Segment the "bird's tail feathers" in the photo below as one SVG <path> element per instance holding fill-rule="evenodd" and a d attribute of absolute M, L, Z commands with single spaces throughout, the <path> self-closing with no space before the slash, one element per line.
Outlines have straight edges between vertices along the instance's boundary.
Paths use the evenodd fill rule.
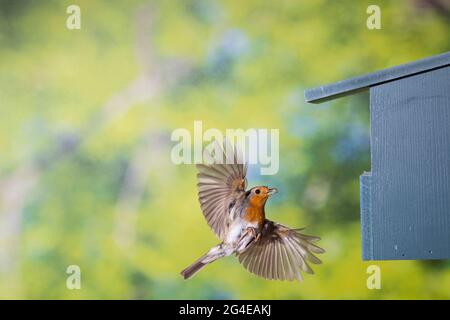
<path fill-rule="evenodd" d="M 212 248 L 210 251 L 199 258 L 193 263 L 189 266 L 183 270 L 182 270 L 180 274 L 182 275 L 185 280 L 192 278 L 194 275 L 207 265 L 224 256 L 225 255 L 221 245 Z"/>

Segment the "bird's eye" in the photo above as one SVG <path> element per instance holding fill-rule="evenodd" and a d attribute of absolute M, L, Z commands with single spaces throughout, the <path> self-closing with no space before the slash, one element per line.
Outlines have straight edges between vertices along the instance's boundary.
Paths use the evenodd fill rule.
<path fill-rule="evenodd" d="M 256 194 L 260 194 L 260 189 L 256 189 L 255 192 Z"/>

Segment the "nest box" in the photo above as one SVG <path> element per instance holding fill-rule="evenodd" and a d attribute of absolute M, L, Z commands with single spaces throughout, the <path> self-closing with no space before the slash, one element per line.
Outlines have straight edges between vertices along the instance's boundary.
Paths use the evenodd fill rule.
<path fill-rule="evenodd" d="M 318 103 L 365 90 L 370 91 L 370 130 L 371 170 L 360 175 L 360 206 L 362 238 L 362 254 L 364 260 L 450 259 L 450 52 L 414 62 L 305 91 L 306 102 Z"/>

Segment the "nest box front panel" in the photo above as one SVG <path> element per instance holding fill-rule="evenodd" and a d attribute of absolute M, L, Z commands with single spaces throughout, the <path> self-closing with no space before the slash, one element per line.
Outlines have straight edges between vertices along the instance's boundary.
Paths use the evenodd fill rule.
<path fill-rule="evenodd" d="M 370 88 L 371 134 L 371 146 L 372 168 L 370 173 L 366 173 L 361 176 L 361 210 L 363 241 L 363 256 L 364 260 L 423 259 L 450 259 L 450 67 L 445 67 L 378 85 Z"/>

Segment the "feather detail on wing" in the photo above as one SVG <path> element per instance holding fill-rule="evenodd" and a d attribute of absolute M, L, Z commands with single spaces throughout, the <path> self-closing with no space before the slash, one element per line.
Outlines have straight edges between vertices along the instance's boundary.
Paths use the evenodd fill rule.
<path fill-rule="evenodd" d="M 301 229 L 292 229 L 272 221 L 266 220 L 260 239 L 254 243 L 246 250 L 238 256 L 239 261 L 248 271 L 266 279 L 273 280 L 295 280 L 302 281 L 302 276 L 300 270 L 312 274 L 313 270 L 309 266 L 307 261 L 316 264 L 322 263 L 314 254 L 324 253 L 325 250 L 312 243 L 321 239 L 319 237 L 311 236 L 300 233 Z"/>
<path fill-rule="evenodd" d="M 197 164 L 198 173 L 197 176 L 197 186 L 200 205 L 208 224 L 219 238 L 224 241 L 230 221 L 230 211 L 234 209 L 237 201 L 240 201 L 244 197 L 246 185 L 246 175 L 247 167 L 239 150 L 226 141 L 224 141 L 223 147 L 217 143 L 215 147 L 215 153 L 220 152 L 224 160 L 219 163 L 215 162 L 211 164 Z"/>

